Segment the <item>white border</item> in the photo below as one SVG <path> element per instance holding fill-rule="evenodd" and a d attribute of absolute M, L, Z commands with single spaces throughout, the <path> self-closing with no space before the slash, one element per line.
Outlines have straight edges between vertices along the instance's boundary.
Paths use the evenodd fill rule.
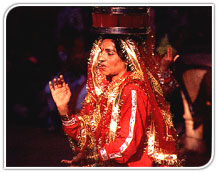
<path fill-rule="evenodd" d="M 3 123 L 4 121 L 4 157 L 3 168 L 6 169 L 23 169 L 31 170 L 34 169 L 62 169 L 60 170 L 67 169 L 80 169 L 78 170 L 96 169 L 100 170 L 105 169 L 137 169 L 141 169 L 145 170 L 150 169 L 168 169 L 175 170 L 179 169 L 186 170 L 195 169 L 200 170 L 200 169 L 208 167 L 214 159 L 214 151 L 215 153 L 214 147 L 215 137 L 214 133 L 215 129 L 215 120 L 214 116 L 215 104 L 215 99 L 213 94 L 212 99 L 212 127 L 213 125 L 212 132 L 212 155 L 210 161 L 205 165 L 201 167 L 192 167 L 174 168 L 176 167 L 170 168 L 158 168 L 154 167 L 148 168 L 134 168 L 130 167 L 126 168 L 117 168 L 119 167 L 113 168 L 115 167 L 109 168 L 83 168 L 85 167 L 78 168 L 60 167 L 62 168 L 56 167 L 41 167 L 43 168 L 37 167 L 6 167 L 6 131 L 5 127 L 6 123 L 6 73 L 6 59 L 5 61 L 6 53 L 6 18 L 9 11 L 14 8 L 20 6 L 62 6 L 60 5 L 67 6 L 97 6 L 95 5 L 102 6 L 109 6 L 113 4 L 114 6 L 118 6 L 123 5 L 131 6 L 135 5 L 138 6 L 142 5 L 153 6 L 212 6 L 212 13 L 213 11 L 212 18 L 212 66 L 213 70 L 212 71 L 213 73 L 212 88 L 214 92 L 215 82 L 214 83 L 215 75 L 214 77 L 215 71 L 215 62 L 214 58 L 215 54 L 214 44 L 215 42 L 214 38 L 215 34 L 214 32 L 215 22 L 214 15 L 215 17 L 214 4 L 208 3 L 203 3 L 199 4 L 200 2 L 188 4 L 190 1 L 184 2 L 186 1 L 182 1 L 185 3 L 175 3 L 175 0 L 171 3 L 143 3 L 143 1 L 139 3 L 132 3 L 124 4 L 127 2 L 121 3 L 116 3 L 116 1 L 112 0 L 108 1 L 112 3 L 107 3 L 107 0 L 104 0 L 105 4 L 97 2 L 98 3 L 93 3 L 89 4 L 85 3 L 73 3 L 69 4 L 61 3 L 55 3 L 51 4 L 47 3 L 44 4 L 43 1 L 40 3 L 19 3 L 11 5 L 4 13 L 4 18 L 3 16 L 4 22 L 3 28 L 4 48 L 4 57 L 3 61 L 4 77 L 4 84 L 3 88 L 4 94 L 3 100 L 4 106 L 3 113 L 4 111 Z"/>

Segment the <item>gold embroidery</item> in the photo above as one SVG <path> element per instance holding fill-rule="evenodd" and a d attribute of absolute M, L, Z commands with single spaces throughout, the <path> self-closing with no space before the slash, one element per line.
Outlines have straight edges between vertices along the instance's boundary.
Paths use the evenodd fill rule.
<path fill-rule="evenodd" d="M 113 104 L 112 111 L 110 126 L 109 137 L 109 142 L 114 141 L 116 136 L 117 126 L 119 119 L 120 111 L 119 113 L 120 108 L 119 103 L 120 105 L 120 98 L 122 89 L 120 89 L 120 85 L 126 78 L 126 76 L 121 78 L 118 81 L 114 82 L 111 83 L 108 87 L 108 100 L 107 107 L 109 107 L 109 104 Z"/>
<path fill-rule="evenodd" d="M 161 112 L 163 115 L 163 116 L 166 126 L 167 124 L 170 128 L 174 126 L 173 125 L 171 113 L 164 110 L 161 110 Z"/>
<path fill-rule="evenodd" d="M 170 135 L 168 134 L 169 128 L 166 124 L 166 141 L 175 141 L 175 140 L 172 135 Z"/>
<path fill-rule="evenodd" d="M 91 68 L 91 72 L 94 86 L 96 93 L 98 96 L 103 93 L 101 85 L 100 75 L 98 67 L 99 62 L 98 59 L 99 54 L 101 50 L 99 45 L 101 44 L 102 40 L 99 40 L 97 44 L 95 44 L 95 46 L 92 51 L 94 52 L 92 52 L 94 55 L 93 59 L 91 63 L 92 63 Z"/>
<path fill-rule="evenodd" d="M 131 67 L 131 71 L 136 72 L 142 77 L 140 78 L 144 78 L 142 69 L 141 68 L 139 61 L 138 63 L 138 58 L 134 50 L 135 49 L 137 49 L 132 45 L 134 44 L 131 44 L 130 40 L 124 40 L 126 41 L 121 40 L 124 51 L 125 49 L 127 54 L 128 54 L 127 59 L 129 63 L 129 64 Z"/>
<path fill-rule="evenodd" d="M 85 146 L 87 138 L 87 132 L 86 125 L 82 117 L 79 116 L 78 118 L 80 121 L 79 120 L 80 124 L 79 123 L 80 127 L 79 130 L 80 128 L 80 135 L 78 137 L 79 141 L 78 139 L 79 142 L 78 143 L 81 150 L 83 150 Z"/>
<path fill-rule="evenodd" d="M 163 96 L 163 92 L 159 83 L 153 76 L 151 72 L 146 68 L 149 80 L 150 80 L 152 87 L 152 89 L 153 87 L 155 91 L 162 96 Z"/>
<path fill-rule="evenodd" d="M 181 163 L 180 162 L 178 159 L 176 154 L 170 154 L 165 151 L 162 148 L 158 149 L 155 147 L 159 145 L 158 144 L 155 138 L 156 138 L 156 132 L 155 128 L 154 121 L 152 121 L 150 127 L 150 129 L 148 133 L 148 155 L 153 158 L 154 162 L 157 164 L 172 165 L 176 166 L 176 165 L 180 166 Z M 168 135 L 166 141 L 174 141 L 174 140 L 171 135 Z M 167 125 L 167 129 L 168 130 L 168 127 Z M 167 131 L 167 135 L 168 133 L 168 131 Z"/>

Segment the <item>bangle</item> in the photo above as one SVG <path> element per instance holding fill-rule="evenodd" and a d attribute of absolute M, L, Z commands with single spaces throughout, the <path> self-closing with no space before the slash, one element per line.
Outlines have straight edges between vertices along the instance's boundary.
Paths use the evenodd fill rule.
<path fill-rule="evenodd" d="M 67 114 L 63 115 L 61 117 L 62 122 L 63 121 L 67 121 L 71 120 L 72 117 Z"/>
<path fill-rule="evenodd" d="M 169 70 L 164 72 L 159 72 L 158 75 L 160 84 L 163 85 L 172 81 L 172 71 Z"/>
<path fill-rule="evenodd" d="M 62 123 L 64 126 L 68 126 L 73 125 L 77 122 L 75 118 L 73 117 L 70 118 L 70 120 L 68 116 L 67 119 L 68 120 L 63 120 L 62 118 Z"/>
<path fill-rule="evenodd" d="M 67 114 L 63 116 L 61 116 L 62 123 L 64 126 L 68 126 L 73 125 L 76 123 L 76 119 L 74 117 L 70 116 Z"/>

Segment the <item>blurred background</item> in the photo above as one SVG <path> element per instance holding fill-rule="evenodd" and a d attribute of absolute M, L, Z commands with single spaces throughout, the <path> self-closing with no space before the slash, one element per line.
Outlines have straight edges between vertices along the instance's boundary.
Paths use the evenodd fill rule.
<path fill-rule="evenodd" d="M 12 9 L 8 14 L 6 20 L 6 162 L 6 167 L 47 167 L 66 166 L 59 163 L 63 159 L 72 159 L 72 152 L 69 146 L 68 141 L 61 128 L 61 122 L 49 90 L 48 82 L 59 74 L 63 74 L 66 82 L 69 83 L 73 96 L 71 100 L 72 104 L 72 113 L 78 112 L 81 107 L 80 103 L 86 95 L 85 83 L 86 79 L 87 62 L 93 41 L 97 38 L 95 34 L 91 32 L 92 20 L 91 15 L 92 11 L 92 7 L 84 6 L 83 7 L 75 6 L 20 6 Z M 180 153 L 185 159 L 185 166 L 196 167 L 205 165 L 211 159 L 212 109 L 212 6 L 156 6 L 151 8 L 153 17 L 152 17 L 156 38 L 156 51 L 162 55 L 167 45 L 171 45 L 175 53 L 180 55 L 179 59 L 174 63 L 172 69 L 180 86 L 169 100 L 173 114 L 173 118 L 179 137 L 179 143 Z"/>

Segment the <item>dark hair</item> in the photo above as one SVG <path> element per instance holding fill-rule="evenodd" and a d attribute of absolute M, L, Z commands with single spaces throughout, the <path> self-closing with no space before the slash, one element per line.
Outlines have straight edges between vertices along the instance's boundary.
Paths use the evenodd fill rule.
<path fill-rule="evenodd" d="M 104 39 L 102 40 L 107 39 L 112 39 L 115 45 L 117 52 L 117 53 L 121 59 L 125 61 L 126 59 L 125 51 L 122 50 L 122 45 L 121 47 L 122 42 L 121 44 L 121 39 L 123 39 L 127 38 L 127 36 L 119 35 L 102 35 L 100 38 Z"/>
<path fill-rule="evenodd" d="M 122 60 L 125 61 L 126 61 L 127 54 L 125 50 L 122 49 L 122 46 L 121 39 L 126 40 L 124 39 L 129 38 L 128 36 L 120 35 L 104 35 L 100 37 L 100 38 L 104 40 L 105 39 L 112 39 L 113 43 L 114 42 L 117 52 L 117 53 Z M 127 71 L 131 71 L 130 67 L 128 65 L 127 67 Z"/>

